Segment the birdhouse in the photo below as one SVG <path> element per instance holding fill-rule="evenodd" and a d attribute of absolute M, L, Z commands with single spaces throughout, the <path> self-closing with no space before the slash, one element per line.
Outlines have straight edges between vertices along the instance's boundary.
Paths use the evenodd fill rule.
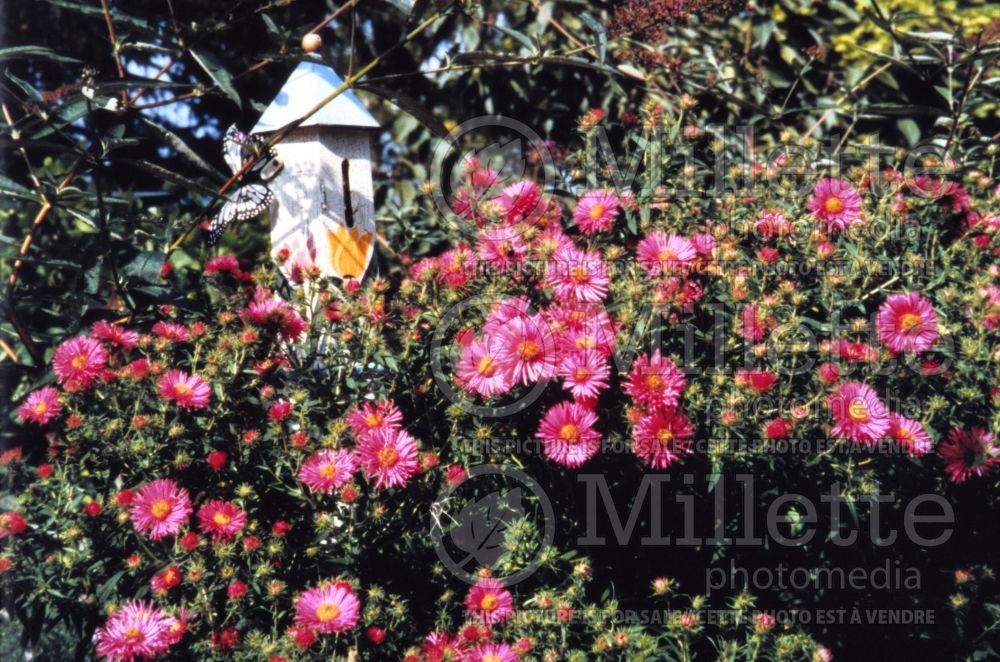
<path fill-rule="evenodd" d="M 271 252 L 276 258 L 279 252 L 286 253 L 286 272 L 315 265 L 324 276 L 361 279 L 370 264 L 375 242 L 375 222 L 370 143 L 371 135 L 380 126 L 351 91 L 344 91 L 274 145 L 284 166 L 269 183 L 276 200 L 271 213 Z M 303 61 L 297 67 L 251 131 L 255 134 L 271 134 L 298 119 L 342 84 L 341 78 L 330 68 L 317 62 Z"/>

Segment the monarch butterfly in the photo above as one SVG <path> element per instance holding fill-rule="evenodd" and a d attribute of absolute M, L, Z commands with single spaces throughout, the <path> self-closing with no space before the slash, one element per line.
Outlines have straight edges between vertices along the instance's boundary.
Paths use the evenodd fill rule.
<path fill-rule="evenodd" d="M 236 190 L 224 204 L 219 213 L 209 225 L 208 245 L 215 245 L 229 226 L 235 221 L 243 221 L 256 217 L 269 207 L 274 196 L 265 183 L 275 177 L 283 165 L 274 148 L 267 149 L 264 139 L 256 135 L 247 136 L 234 125 L 227 130 L 224 139 L 224 158 L 233 173 L 238 173 L 245 163 L 252 159 L 257 159 L 251 167 L 239 179 L 246 183 Z"/>

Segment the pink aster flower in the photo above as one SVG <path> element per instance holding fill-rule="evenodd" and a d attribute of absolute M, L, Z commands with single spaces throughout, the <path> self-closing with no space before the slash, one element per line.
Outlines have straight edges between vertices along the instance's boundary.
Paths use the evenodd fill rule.
<path fill-rule="evenodd" d="M 79 391 L 89 389 L 101 375 L 108 358 L 105 350 L 101 343 L 91 337 L 81 336 L 63 342 L 56 348 L 52 361 L 53 370 L 59 383 L 69 391 Z"/>
<path fill-rule="evenodd" d="M 668 235 L 660 230 L 655 230 L 640 241 L 637 246 L 637 255 L 639 263 L 645 268 L 649 276 L 654 277 L 664 274 L 684 272 L 696 258 L 697 254 L 694 244 L 687 238 L 674 234 Z"/>
<path fill-rule="evenodd" d="M 480 233 L 477 242 L 477 249 L 480 260 L 489 265 L 499 273 L 504 273 L 511 267 L 523 263 L 528 249 L 517 230 L 509 226 L 487 228 Z"/>
<path fill-rule="evenodd" d="M 181 324 L 162 320 L 155 323 L 151 329 L 152 333 L 157 336 L 164 339 L 176 342 L 185 342 L 190 340 L 190 332 Z"/>
<path fill-rule="evenodd" d="M 136 331 L 128 330 L 119 325 L 110 323 L 104 320 L 100 320 L 92 325 L 91 330 L 93 337 L 107 342 L 112 345 L 125 349 L 130 349 L 138 346 L 139 335 Z"/>
<path fill-rule="evenodd" d="M 352 451 L 345 449 L 334 451 L 330 449 L 324 449 L 314 453 L 307 458 L 300 468 L 298 475 L 301 482 L 307 486 L 312 492 L 329 494 L 351 480 L 353 474 L 357 469 L 358 464 L 357 459 Z"/>
<path fill-rule="evenodd" d="M 502 643 L 488 643 L 482 644 L 466 654 L 463 660 L 470 662 L 519 662 L 519 657 L 509 644 L 501 642 Z"/>
<path fill-rule="evenodd" d="M 848 382 L 841 385 L 827 400 L 835 421 L 831 434 L 835 437 L 847 438 L 852 441 L 872 444 L 876 443 L 885 436 L 889 429 L 889 416 L 883 404 L 874 390 L 865 384 L 858 382 Z"/>
<path fill-rule="evenodd" d="M 620 202 L 617 196 L 609 190 L 593 190 L 583 194 L 579 200 L 573 216 L 575 222 L 583 233 L 588 235 L 610 230 L 617 215 Z"/>
<path fill-rule="evenodd" d="M 22 421 L 29 421 L 43 426 L 59 415 L 62 410 L 59 400 L 59 392 L 51 386 L 39 389 L 29 394 L 18 410 L 18 415 Z"/>
<path fill-rule="evenodd" d="M 806 204 L 813 216 L 822 221 L 830 231 L 839 231 L 856 222 L 860 217 L 862 202 L 860 194 L 849 182 L 839 179 L 824 178 L 817 182 L 809 199 Z"/>
<path fill-rule="evenodd" d="M 556 298 L 561 301 L 599 302 L 607 296 L 609 279 L 607 267 L 597 251 L 585 251 L 572 246 L 564 246 L 551 257 L 546 266 L 546 285 L 554 289 Z"/>
<path fill-rule="evenodd" d="M 393 402 L 386 400 L 373 401 L 354 408 L 345 416 L 345 420 L 357 438 L 361 438 L 380 429 L 395 429 L 402 423 L 403 417 L 402 413 Z"/>
<path fill-rule="evenodd" d="M 554 377 L 556 373 L 557 361 L 554 339 L 539 315 L 529 318 L 517 317 L 504 324 L 493 338 L 494 350 L 501 369 L 505 371 L 512 382 L 527 384 Z"/>
<path fill-rule="evenodd" d="M 558 375 L 563 378 L 563 388 L 570 391 L 574 398 L 580 399 L 585 398 L 592 399 L 598 397 L 601 391 L 608 387 L 608 379 L 610 375 L 610 367 L 604 354 L 596 349 L 574 350 L 566 355 L 560 363 Z"/>
<path fill-rule="evenodd" d="M 677 405 L 679 396 L 686 387 L 686 380 L 680 369 L 668 358 L 662 358 L 658 349 L 652 356 L 642 355 L 635 360 L 623 388 L 626 394 L 630 395 L 636 404 L 654 407 L 672 407 Z"/>
<path fill-rule="evenodd" d="M 180 370 L 171 369 L 158 380 L 158 388 L 160 397 L 169 402 L 175 402 L 179 407 L 187 409 L 200 409 L 208 406 L 211 396 L 211 389 L 208 383 L 196 375 L 189 375 Z"/>
<path fill-rule="evenodd" d="M 282 339 L 296 342 L 309 326 L 288 302 L 262 288 L 257 288 L 252 301 L 240 312 L 240 316 L 249 323 L 259 327 L 276 331 Z"/>
<path fill-rule="evenodd" d="M 482 332 L 483 337 L 491 337 L 497 334 L 502 327 L 512 320 L 520 318 L 527 319 L 531 316 L 532 305 L 530 300 L 524 296 L 503 299 L 493 305 L 483 325 Z"/>
<path fill-rule="evenodd" d="M 186 522 L 192 511 L 191 503 L 188 492 L 169 479 L 160 479 L 146 484 L 135 493 L 129 510 L 130 518 L 136 531 L 146 535 L 153 540 L 159 540 L 166 536 L 176 534 Z"/>
<path fill-rule="evenodd" d="M 592 428 L 598 420 L 596 414 L 590 409 L 578 403 L 572 402 L 563 402 L 555 405 L 547 411 L 541 421 L 535 436 L 542 440 L 544 453 L 549 458 L 565 466 L 572 468 L 579 467 L 596 453 L 600 445 L 600 433 Z"/>
<path fill-rule="evenodd" d="M 221 255 L 207 260 L 203 269 L 204 274 L 223 273 L 228 273 L 235 277 L 239 277 L 242 273 L 237 258 L 231 255 Z"/>
<path fill-rule="evenodd" d="M 294 621 L 299 626 L 315 630 L 324 634 L 347 632 L 355 627 L 359 621 L 361 609 L 360 602 L 346 582 L 329 582 L 309 589 L 300 594 L 296 600 Z"/>
<path fill-rule="evenodd" d="M 876 320 L 876 327 L 879 340 L 894 352 L 910 352 L 917 353 L 927 350 L 936 342 L 938 335 L 936 330 L 937 316 L 930 301 L 918 292 L 891 295 L 879 309 Z"/>
<path fill-rule="evenodd" d="M 155 658 L 166 652 L 174 640 L 171 632 L 177 620 L 150 602 L 140 601 L 129 601 L 109 616 L 103 628 L 99 628 L 96 633 L 97 651 L 100 656 L 116 662 L 131 662 L 138 659 L 145 660 Z"/>
<path fill-rule="evenodd" d="M 739 331 L 740 335 L 744 338 L 756 342 L 764 338 L 767 330 L 767 323 L 758 306 L 752 305 L 746 305 L 742 307 Z"/>
<path fill-rule="evenodd" d="M 420 653 L 428 660 L 462 660 L 468 649 L 468 643 L 460 636 L 453 636 L 443 631 L 438 631 L 428 634 L 420 645 Z"/>
<path fill-rule="evenodd" d="M 972 477 L 981 477 L 994 471 L 1000 463 L 1000 449 L 994 444 L 994 435 L 980 427 L 974 427 L 969 431 L 954 427 L 949 433 L 947 440 L 941 444 L 938 451 L 942 459 L 946 464 L 945 469 L 951 481 L 957 484 L 962 483 Z"/>
<path fill-rule="evenodd" d="M 647 465 L 656 469 L 662 469 L 669 466 L 684 454 L 691 453 L 690 443 L 695 431 L 694 427 L 683 413 L 674 408 L 663 408 L 644 415 L 635 427 L 633 449 L 636 455 Z"/>
<path fill-rule="evenodd" d="M 463 348 L 459 359 L 456 365 L 456 374 L 462 388 L 469 392 L 478 394 L 484 397 L 491 397 L 509 391 L 513 386 L 508 373 L 501 369 L 496 357 L 496 353 L 490 349 L 491 344 L 489 340 L 483 341 L 475 339 Z"/>
<path fill-rule="evenodd" d="M 465 600 L 465 604 L 470 615 L 487 624 L 491 625 L 505 621 L 514 613 L 513 597 L 504 587 L 503 583 L 499 579 L 488 578 L 481 578 L 471 588 Z"/>
<path fill-rule="evenodd" d="M 500 207 L 507 223 L 512 224 L 524 220 L 531 221 L 541 209 L 541 191 L 535 182 L 525 180 L 513 183 L 505 187 L 500 195 L 493 199 Z"/>
<path fill-rule="evenodd" d="M 920 422 L 914 421 L 894 412 L 889 414 L 889 427 L 887 433 L 900 447 L 906 450 L 909 455 L 916 456 L 923 455 L 930 451 L 933 442 Z"/>
<path fill-rule="evenodd" d="M 209 535 L 216 541 L 231 542 L 242 529 L 246 522 L 246 514 L 233 503 L 220 500 L 210 500 L 203 504 L 196 513 L 199 521 L 199 527 L 204 534 Z"/>
<path fill-rule="evenodd" d="M 416 440 L 404 430 L 380 428 L 360 439 L 357 448 L 360 462 L 369 480 L 375 480 L 375 488 L 403 487 L 413 475 L 417 473 L 419 467 Z"/>

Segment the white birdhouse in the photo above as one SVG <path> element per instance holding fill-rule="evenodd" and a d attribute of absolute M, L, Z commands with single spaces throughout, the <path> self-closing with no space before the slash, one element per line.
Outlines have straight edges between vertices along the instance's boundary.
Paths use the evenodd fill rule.
<path fill-rule="evenodd" d="M 274 257 L 285 248 L 290 256 L 286 263 L 289 268 L 302 268 L 315 264 L 325 276 L 360 279 L 368 268 L 374 249 L 376 227 L 375 222 L 370 143 L 371 133 L 380 126 L 351 91 L 345 91 L 313 115 L 275 146 L 284 166 L 270 183 L 276 202 L 271 215 L 271 250 Z M 291 75 L 252 130 L 256 134 L 270 134 L 299 118 L 343 83 L 340 77 L 328 66 L 304 60 Z"/>

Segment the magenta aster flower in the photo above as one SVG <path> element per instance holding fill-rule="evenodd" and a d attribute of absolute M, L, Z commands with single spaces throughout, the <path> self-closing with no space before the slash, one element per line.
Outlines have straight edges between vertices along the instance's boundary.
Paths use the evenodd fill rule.
<path fill-rule="evenodd" d="M 283 340 L 296 341 L 307 329 L 308 325 L 288 302 L 262 288 L 257 288 L 252 301 L 247 306 L 240 314 L 245 321 L 256 326 L 276 331 Z"/>
<path fill-rule="evenodd" d="M 656 469 L 662 469 L 669 466 L 684 454 L 691 453 L 690 443 L 695 431 L 694 427 L 683 413 L 674 408 L 663 408 L 644 415 L 635 427 L 633 449 L 636 455 L 647 465 Z"/>
<path fill-rule="evenodd" d="M 513 599 L 509 591 L 505 589 L 502 582 L 494 578 L 480 578 L 470 590 L 465 600 L 465 604 L 470 615 L 487 624 L 495 624 L 507 620 L 514 612 Z"/>
<path fill-rule="evenodd" d="M 155 606 L 152 602 L 138 601 L 127 601 L 123 607 L 113 612 L 108 618 L 103 628 L 98 628 L 96 634 L 98 655 L 116 662 L 131 662 L 138 659 L 145 660 L 155 658 L 166 652 L 174 640 L 172 630 L 176 625 L 177 619 Z"/>
<path fill-rule="evenodd" d="M 610 230 L 617 215 L 620 203 L 619 199 L 613 192 L 606 190 L 595 190 L 584 193 L 580 198 L 573 216 L 575 222 L 583 233 L 588 235 Z"/>
<path fill-rule="evenodd" d="M 468 345 L 463 348 L 459 359 L 456 365 L 456 375 L 463 389 L 469 392 L 478 394 L 484 397 L 491 397 L 509 391 L 513 386 L 508 373 L 500 368 L 495 352 L 490 350 L 490 340 L 482 341 L 474 338 Z"/>
<path fill-rule="evenodd" d="M 137 491 L 132 501 L 129 513 L 134 527 L 137 532 L 147 535 L 151 540 L 158 540 L 166 536 L 176 534 L 186 522 L 192 510 L 188 492 L 169 479 L 160 479 L 146 484 Z"/>
<path fill-rule="evenodd" d="M 739 332 L 743 338 L 756 342 L 764 338 L 767 330 L 767 324 L 758 306 L 753 305 L 744 305 L 741 311 L 741 316 Z"/>
<path fill-rule="evenodd" d="M 246 514 L 235 504 L 221 500 L 210 500 L 202 505 L 197 513 L 200 528 L 203 533 L 210 536 L 216 541 L 231 542 L 244 526 L 246 522 Z"/>
<path fill-rule="evenodd" d="M 518 662 L 520 658 L 509 644 L 500 642 L 502 643 L 488 643 L 482 644 L 466 654 L 463 660 L 468 660 L 468 662 Z"/>
<path fill-rule="evenodd" d="M 443 631 L 436 631 L 427 635 L 419 648 L 422 655 L 428 660 L 462 660 L 468 651 L 468 642 L 460 636 L 453 636 Z"/>
<path fill-rule="evenodd" d="M 608 387 L 608 379 L 610 375 L 610 367 L 604 354 L 596 349 L 583 349 L 570 352 L 561 361 L 558 374 L 563 378 L 563 388 L 570 391 L 574 398 L 587 398 L 592 399 L 598 397 L 601 391 Z"/>
<path fill-rule="evenodd" d="M 353 473 L 357 470 L 358 462 L 356 456 L 352 451 L 345 449 L 334 451 L 330 449 L 323 449 L 312 454 L 301 466 L 298 474 L 300 481 L 308 487 L 312 492 L 329 494 L 351 480 Z"/>
<path fill-rule="evenodd" d="M 879 309 L 876 320 L 876 327 L 879 340 L 894 352 L 909 352 L 918 353 L 931 348 L 939 336 L 936 330 L 937 316 L 930 301 L 917 292 L 891 295 Z"/>
<path fill-rule="evenodd" d="M 182 324 L 164 321 L 157 321 L 151 329 L 152 333 L 157 336 L 175 342 L 185 342 L 190 340 L 190 333 Z"/>
<path fill-rule="evenodd" d="M 807 206 L 813 215 L 824 223 L 829 231 L 838 231 L 857 221 L 860 217 L 862 202 L 860 194 L 849 182 L 839 179 L 824 178 L 817 182 L 808 201 Z"/>
<path fill-rule="evenodd" d="M 104 320 L 100 320 L 92 325 L 91 330 L 91 334 L 96 338 L 107 342 L 112 345 L 125 349 L 130 349 L 136 347 L 139 341 L 139 335 L 136 331 L 128 330 L 119 325 L 110 323 Z"/>
<path fill-rule="evenodd" d="M 686 380 L 682 372 L 670 359 L 662 357 L 657 349 L 652 356 L 642 355 L 635 360 L 623 388 L 624 392 L 632 397 L 636 404 L 654 407 L 672 407 L 677 405 L 679 397 L 686 387 Z"/>
<path fill-rule="evenodd" d="M 512 382 L 518 382 L 526 385 L 556 376 L 557 358 L 553 338 L 540 316 L 535 316 L 530 318 L 517 317 L 504 324 L 493 338 L 491 350 L 495 351 L 501 369 L 505 371 Z"/>
<path fill-rule="evenodd" d="M 865 384 L 858 382 L 849 382 L 842 384 L 827 400 L 836 423 L 831 430 L 832 436 L 870 444 L 876 443 L 885 436 L 889 429 L 889 416 L 883 404 L 874 390 Z"/>
<path fill-rule="evenodd" d="M 324 634 L 347 632 L 356 626 L 360 617 L 360 602 L 346 582 L 329 582 L 309 589 L 300 594 L 296 600 L 294 621 L 297 625 L 314 630 Z"/>
<path fill-rule="evenodd" d="M 384 400 L 373 401 L 354 408 L 345 416 L 345 420 L 357 438 L 361 438 L 379 429 L 400 427 L 403 417 L 401 412 L 392 401 Z"/>
<path fill-rule="evenodd" d="M 57 348 L 53 356 L 52 365 L 58 381 L 65 388 L 69 391 L 79 391 L 89 389 L 101 375 L 108 358 L 105 350 L 101 343 L 91 337 L 81 336 L 63 342 Z"/>
<path fill-rule="evenodd" d="M 480 260 L 489 265 L 499 273 L 504 273 L 511 267 L 523 263 L 528 249 L 517 230 L 511 226 L 489 227 L 480 233 L 477 242 L 477 249 Z"/>
<path fill-rule="evenodd" d="M 588 252 L 572 246 L 565 246 L 557 251 L 546 264 L 546 285 L 554 289 L 556 299 L 563 301 L 599 302 L 608 295 L 609 276 L 607 267 L 597 251 Z"/>
<path fill-rule="evenodd" d="M 906 450 L 909 455 L 916 456 L 923 455 L 930 451 L 932 445 L 932 441 L 921 423 L 907 418 L 897 413 L 889 413 L 889 427 L 887 433 L 900 447 Z"/>
<path fill-rule="evenodd" d="M 418 456 L 416 440 L 404 430 L 396 429 L 380 428 L 360 439 L 357 448 L 361 466 L 364 468 L 367 478 L 374 481 L 377 489 L 392 487 L 403 487 L 418 470 Z"/>
<path fill-rule="evenodd" d="M 534 182 L 525 180 L 513 183 L 505 187 L 500 195 L 492 200 L 499 205 L 506 221 L 511 224 L 524 220 L 532 221 L 540 210 L 541 192 L 538 186 Z"/>
<path fill-rule="evenodd" d="M 189 375 L 180 370 L 171 369 L 158 380 L 158 388 L 160 397 L 166 401 L 176 403 L 179 407 L 187 409 L 200 409 L 209 405 L 211 394 L 211 389 L 208 383 L 196 375 Z"/>
<path fill-rule="evenodd" d="M 563 402 L 555 405 L 546 412 L 541 421 L 535 436 L 542 440 L 544 453 L 549 458 L 565 466 L 572 468 L 579 467 L 596 453 L 600 445 L 600 433 L 592 428 L 598 419 L 592 410 L 578 403 L 572 402 Z"/>
<path fill-rule="evenodd" d="M 654 277 L 664 274 L 684 272 L 697 255 L 694 244 L 687 238 L 674 234 L 668 235 L 660 230 L 655 230 L 642 239 L 637 246 L 637 255 L 639 263 L 645 268 L 649 276 Z"/>
<path fill-rule="evenodd" d="M 967 431 L 956 427 L 950 431 L 947 440 L 940 445 L 938 451 L 942 459 L 946 464 L 945 469 L 951 481 L 957 484 L 962 483 L 972 477 L 981 477 L 994 471 L 1000 463 L 1000 449 L 994 444 L 994 435 L 981 427 L 974 427 Z"/>
<path fill-rule="evenodd" d="M 22 421 L 29 421 L 43 426 L 59 415 L 62 409 L 59 400 L 59 393 L 54 387 L 44 387 L 29 394 L 18 410 L 18 415 Z"/>

